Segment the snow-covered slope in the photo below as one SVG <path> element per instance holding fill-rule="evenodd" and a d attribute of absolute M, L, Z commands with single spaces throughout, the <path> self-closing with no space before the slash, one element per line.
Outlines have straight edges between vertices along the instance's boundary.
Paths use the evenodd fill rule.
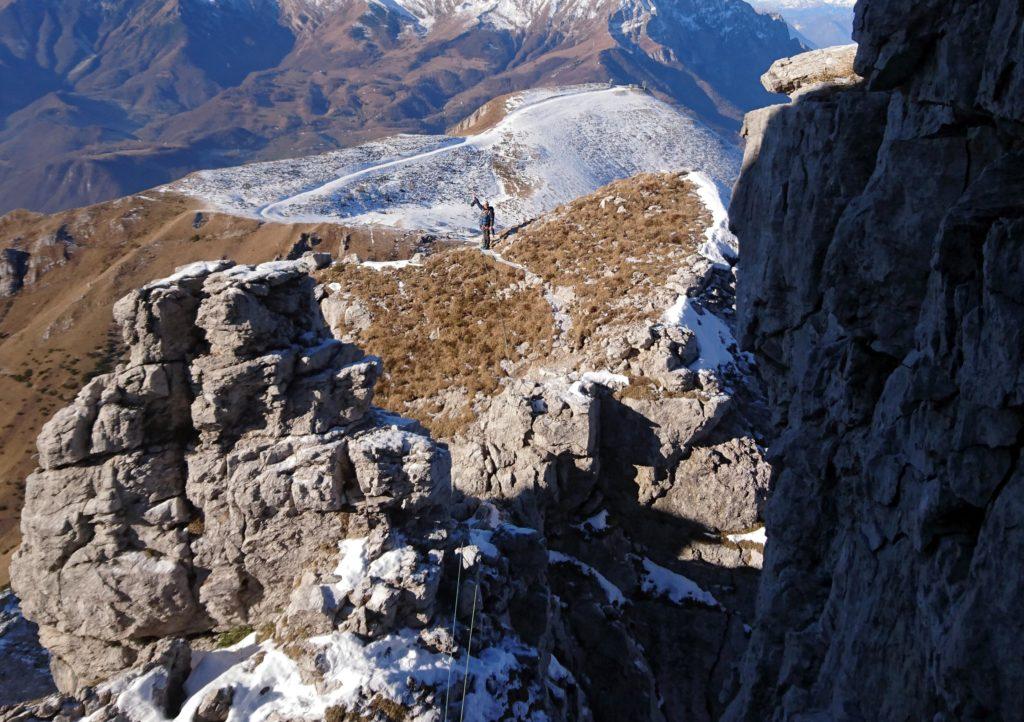
<path fill-rule="evenodd" d="M 645 171 L 688 169 L 706 172 L 723 190 L 729 187 L 738 168 L 738 150 L 685 114 L 636 89 L 592 85 L 554 90 L 540 90 L 517 94 L 506 101 L 505 114 L 491 129 L 463 138 L 451 136 L 399 136 L 312 158 L 270 162 L 196 173 L 169 187 L 173 190 L 205 199 L 213 209 L 280 222 L 342 222 L 355 225 L 376 224 L 457 235 L 472 233 L 477 215 L 469 202 L 475 194 L 496 204 L 499 226 L 513 226 L 559 204 L 588 193 L 611 181 Z"/>

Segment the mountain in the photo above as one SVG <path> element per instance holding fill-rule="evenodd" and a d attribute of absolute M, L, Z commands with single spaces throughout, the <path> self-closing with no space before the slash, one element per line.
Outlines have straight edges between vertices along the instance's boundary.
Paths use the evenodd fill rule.
<path fill-rule="evenodd" d="M 792 27 L 799 37 L 821 48 L 849 44 L 852 40 L 855 0 L 749 0 L 751 5 L 761 11 L 779 14 Z"/>
<path fill-rule="evenodd" d="M 169 192 L 191 196 L 212 210 L 281 223 L 341 222 L 354 225 L 381 225 L 464 237 L 478 233 L 477 215 L 468 203 L 474 194 L 494 204 L 502 227 L 513 227 L 612 181 L 643 172 L 689 169 L 708 173 L 722 190 L 730 188 L 739 168 L 739 154 L 735 147 L 685 114 L 638 89 L 591 85 L 518 92 L 489 102 L 446 135 L 401 135 L 322 155 L 198 172 L 166 187 Z"/>
<path fill-rule="evenodd" d="M 718 188 L 730 187 L 740 160 L 733 146 L 676 109 L 640 90 L 600 85 L 512 93 L 484 105 L 445 136 L 398 135 L 315 157 L 199 172 L 173 184 L 138 195 L 50 215 L 13 211 L 0 219 L 0 237 L 8 242 L 0 257 L 0 397 L 6 402 L 0 409 L 0 584 L 4 583 L 6 559 L 15 547 L 24 476 L 32 469 L 33 437 L 75 386 L 108 366 L 120 346 L 109 334 L 111 305 L 130 288 L 187 262 L 223 257 L 243 262 L 267 261 L 290 254 L 294 246 L 327 250 L 340 258 L 353 254 L 368 262 L 389 262 L 409 258 L 425 229 L 441 236 L 466 237 L 474 233 L 476 214 L 468 201 L 474 191 L 496 203 L 500 231 L 515 226 L 612 181 L 643 172 L 691 169 L 703 172 Z"/>
<path fill-rule="evenodd" d="M 0 172 L 0 211 L 18 207 L 49 211 L 116 197 L 167 182 L 198 169 L 324 152 L 399 132 L 441 132 L 493 97 L 523 89 L 594 81 L 644 84 L 662 97 L 683 106 L 716 131 L 736 132 L 743 112 L 773 99 L 757 83 L 758 74 L 775 59 L 800 50 L 781 21 L 757 13 L 741 0 L 603 0 L 599 2 L 406 2 L 282 0 L 0 0 Z"/>
<path fill-rule="evenodd" d="M 713 722 L 724 709 L 720 691 L 745 648 L 764 542 L 761 519 L 770 473 L 755 421 L 759 398 L 732 334 L 736 247 L 712 183 L 698 174 L 666 173 L 621 180 L 545 215 L 484 253 L 463 245 L 444 246 L 404 264 L 374 265 L 313 252 L 295 260 L 241 266 L 225 260 L 194 263 L 127 293 L 113 310 L 126 349 L 115 369 L 95 377 L 44 428 L 23 516 L 24 539 L 12 568 L 12 586 L 50 653 L 58 695 L 4 711 L 10 719 L 249 720 L 451 720 L 547 722 Z"/>

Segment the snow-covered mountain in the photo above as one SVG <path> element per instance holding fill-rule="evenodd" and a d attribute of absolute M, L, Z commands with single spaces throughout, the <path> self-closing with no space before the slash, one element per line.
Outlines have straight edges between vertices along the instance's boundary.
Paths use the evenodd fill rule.
<path fill-rule="evenodd" d="M 637 89 L 593 85 L 518 93 L 484 107 L 479 114 L 484 125 L 491 116 L 495 122 L 463 137 L 448 135 L 407 135 L 388 138 L 341 151 L 308 158 L 253 164 L 229 169 L 197 172 L 168 189 L 203 199 L 215 210 L 281 222 L 343 222 L 350 225 L 378 224 L 461 236 L 475 231 L 476 215 L 468 200 L 476 194 L 495 203 L 501 226 L 513 226 L 611 182 L 641 172 L 689 169 L 704 172 L 726 191 L 738 170 L 739 157 L 735 147 L 678 110 Z"/>
<path fill-rule="evenodd" d="M 646 84 L 652 91 L 690 109 L 705 124 L 722 133 L 737 132 L 743 112 L 772 101 L 757 80 L 773 60 L 800 51 L 784 23 L 733 0 L 274 0 L 0 0 L 0 213 L 18 206 L 46 211 L 115 197 L 174 180 L 194 170 L 331 151 L 402 132 L 439 133 L 493 97 L 531 88 L 598 82 Z"/>
<path fill-rule="evenodd" d="M 749 0 L 750 4 L 758 10 L 781 15 L 796 32 L 799 37 L 819 47 L 826 47 L 851 43 L 855 0 Z"/>

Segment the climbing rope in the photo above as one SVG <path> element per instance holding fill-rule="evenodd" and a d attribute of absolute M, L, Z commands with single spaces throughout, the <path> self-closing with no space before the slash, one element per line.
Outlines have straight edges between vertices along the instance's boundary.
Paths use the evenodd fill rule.
<path fill-rule="evenodd" d="M 480 594 L 480 578 L 482 563 L 478 560 L 476 578 L 473 593 L 473 601 L 469 631 L 469 636 L 466 649 L 466 660 L 460 709 L 459 722 L 463 722 L 467 697 L 473 637 L 475 629 L 475 620 Z M 453 614 L 452 631 L 453 648 L 448 657 L 448 676 L 446 688 L 444 711 L 444 722 L 448 720 L 455 650 L 454 645 L 457 623 L 458 607 L 461 584 L 461 574 L 464 561 L 460 552 Z M 504 316 L 503 309 L 499 302 L 498 318 L 501 327 L 506 359 L 512 362 L 511 349 L 507 327 Z M 495 263 L 491 270 L 495 279 L 495 289 L 500 288 L 501 278 Z M 449 500 L 453 494 L 453 482 L 450 481 Z M 495 251 L 483 254 L 494 257 L 498 255 Z M 498 366 L 499 375 L 503 371 L 500 360 Z"/>
<path fill-rule="evenodd" d="M 457 579 L 452 627 L 452 649 L 449 654 L 448 665 L 448 678 L 446 688 L 444 716 L 444 721 L 447 722 L 449 705 L 455 645 L 459 595 L 461 584 L 461 575 L 463 564 L 463 559 L 461 553 L 459 557 Z M 450 488 L 450 497 L 451 495 L 451 486 Z"/>
<path fill-rule="evenodd" d="M 504 343 L 506 359 L 511 363 L 512 361 L 510 349 L 509 339 L 501 304 L 499 302 L 499 310 L 498 317 L 502 332 Z M 491 269 L 494 275 L 496 282 L 496 287 L 500 287 L 500 276 L 495 264 Z M 499 372 L 503 370 L 500 361 L 498 362 Z M 496 251 L 491 251 L 496 256 Z"/>
<path fill-rule="evenodd" d="M 464 674 L 464 680 L 459 722 L 463 722 L 465 709 L 466 698 L 468 686 L 471 657 L 472 642 L 475 624 L 475 618 L 479 588 L 480 570 L 483 564 L 479 564 L 477 570 L 477 577 L 474 589 L 474 596 L 468 642 L 466 652 L 466 666 Z"/>

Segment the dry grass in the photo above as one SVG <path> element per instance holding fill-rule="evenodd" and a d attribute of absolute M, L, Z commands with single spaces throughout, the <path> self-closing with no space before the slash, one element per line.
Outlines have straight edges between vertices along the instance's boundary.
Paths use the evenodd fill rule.
<path fill-rule="evenodd" d="M 341 284 L 337 294 L 366 308 L 371 319 L 368 329 L 337 327 L 335 331 L 385 360 L 385 375 L 377 386 L 376 404 L 419 420 L 438 438 L 452 438 L 475 420 L 474 400 L 497 393 L 503 376 L 521 373 L 533 364 L 551 364 L 557 330 L 543 288 L 524 284 L 524 274 L 474 251 L 459 250 L 428 257 L 423 266 L 383 272 L 352 265 L 335 266 L 321 274 L 320 282 Z M 690 185 L 677 174 L 645 174 L 613 184 L 565 206 L 502 243 L 498 249 L 507 260 L 529 268 L 553 288 L 572 287 L 576 297 L 567 308 L 573 324 L 568 340 L 576 366 L 587 360 L 577 352 L 593 338 L 622 333 L 622 328 L 640 321 L 652 322 L 664 311 L 664 282 L 696 251 L 709 218 Z M 663 398 L 666 392 L 648 379 L 638 379 L 626 392 L 637 397 Z"/>
<path fill-rule="evenodd" d="M 251 626 L 245 625 L 233 628 L 218 635 L 216 642 L 216 648 L 221 649 L 233 646 L 252 634 L 254 630 Z"/>
<path fill-rule="evenodd" d="M 460 250 L 429 257 L 421 267 L 410 266 L 398 272 L 375 270 L 349 265 L 335 267 L 323 273 L 321 282 L 341 284 L 340 294 L 359 299 L 369 310 L 372 320 L 368 328 L 354 333 L 355 341 L 370 353 L 383 357 L 386 371 L 377 387 L 375 403 L 419 420 L 436 435 L 446 439 L 469 424 L 473 418 L 471 403 L 478 396 L 495 394 L 506 374 L 501 362 L 518 363 L 529 357 L 541 357 L 550 352 L 554 329 L 551 311 L 540 288 L 526 285 L 524 274 L 474 251 Z M 341 335 L 352 332 L 344 328 L 335 330 Z"/>
<path fill-rule="evenodd" d="M 639 302 L 665 283 L 668 276 L 696 251 L 703 231 L 710 219 L 699 200 L 692 193 L 694 186 L 677 174 L 644 174 L 608 185 L 595 193 L 560 207 L 546 220 L 532 225 L 499 245 L 499 251 L 507 258 L 528 267 L 553 286 L 571 286 L 577 296 L 570 311 L 573 326 L 570 340 L 575 349 L 581 348 L 599 327 L 626 325 L 643 319 L 652 320 L 662 310 L 644 309 Z"/>

